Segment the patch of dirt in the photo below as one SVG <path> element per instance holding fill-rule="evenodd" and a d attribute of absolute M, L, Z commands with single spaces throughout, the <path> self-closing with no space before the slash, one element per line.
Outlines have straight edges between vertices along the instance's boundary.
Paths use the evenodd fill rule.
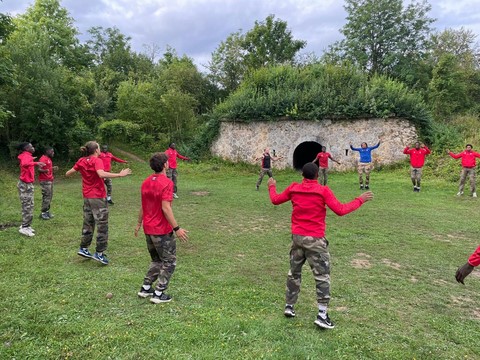
<path fill-rule="evenodd" d="M 467 303 L 472 303 L 473 301 L 472 299 L 468 297 L 456 296 L 451 296 L 451 299 L 453 303 L 457 305 L 461 305 Z"/>
<path fill-rule="evenodd" d="M 19 224 L 11 222 L 8 223 L 0 224 L 0 231 L 6 230 L 7 229 L 13 227 L 19 226 Z"/>
<path fill-rule="evenodd" d="M 396 270 L 399 270 L 403 267 L 399 264 L 391 261 L 392 260 L 386 259 L 382 259 L 382 262 L 386 265 Z"/>
<path fill-rule="evenodd" d="M 474 270 L 470 275 L 470 276 L 478 278 L 480 278 L 480 271 L 478 270 Z"/>
<path fill-rule="evenodd" d="M 359 269 L 370 268 L 371 268 L 372 265 L 368 259 L 353 259 L 351 262 L 352 267 Z"/>
<path fill-rule="evenodd" d="M 344 312 L 348 311 L 348 308 L 344 306 L 340 306 L 338 307 L 334 307 L 334 310 L 340 312 Z"/>
<path fill-rule="evenodd" d="M 111 147 L 111 149 L 118 153 L 123 154 L 121 155 L 127 156 L 141 163 L 146 163 L 146 161 L 133 154 L 126 151 L 120 149 L 116 147 Z"/>
<path fill-rule="evenodd" d="M 410 281 L 413 283 L 417 283 L 418 281 L 418 279 L 413 276 L 411 276 Z"/>
<path fill-rule="evenodd" d="M 200 196 L 206 196 L 210 194 L 208 191 L 193 191 L 192 190 L 191 195 Z"/>
<path fill-rule="evenodd" d="M 371 256 L 365 253 L 357 253 L 356 256 L 359 257 L 371 258 Z"/>
<path fill-rule="evenodd" d="M 444 285 L 450 285 L 448 286 L 452 285 L 448 282 L 442 279 L 434 279 L 433 282 L 434 284 L 443 286 Z"/>
<path fill-rule="evenodd" d="M 478 320 L 480 320 L 480 309 L 477 309 L 473 311 L 474 318 Z"/>

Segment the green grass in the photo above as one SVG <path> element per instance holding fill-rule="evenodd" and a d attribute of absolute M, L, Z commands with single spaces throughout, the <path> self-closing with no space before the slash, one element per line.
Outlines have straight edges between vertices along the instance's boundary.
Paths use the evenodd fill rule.
<path fill-rule="evenodd" d="M 65 179 L 59 176 L 56 182 L 52 212 L 57 216 L 49 222 L 38 219 L 41 194 L 37 185 L 34 227 L 38 234 L 33 238 L 21 237 L 16 226 L 0 231 L 0 359 L 260 359 L 479 359 L 478 336 L 480 332 L 480 277 L 478 269 L 461 286 L 454 281 L 454 273 L 480 242 L 480 200 L 455 197 L 456 184 L 426 178 L 421 194 L 412 193 L 408 173 L 400 169 L 372 173 L 372 184 L 375 200 L 366 204 L 356 212 L 343 217 L 327 213 L 327 231 L 332 259 L 332 299 L 329 313 L 337 328 L 321 332 L 313 324 L 316 314 L 314 282 L 310 271 L 306 266 L 295 320 L 283 317 L 284 295 L 290 240 L 290 204 L 273 207 L 269 201 L 265 183 L 256 191 L 257 168 L 216 163 L 181 163 L 179 170 L 179 198 L 173 205 L 177 221 L 189 231 L 190 241 L 177 246 L 178 262 L 168 293 L 175 299 L 169 304 L 154 305 L 136 296 L 149 263 L 144 237 L 133 237 L 140 202 L 139 185 L 150 172 L 146 164 L 131 163 L 134 173 L 131 177 L 113 180 L 115 205 L 110 210 L 109 267 L 77 256 L 82 224 L 81 178 Z M 20 205 L 16 190 L 16 173 L 0 169 L 1 223 L 20 223 Z M 340 200 L 346 202 L 358 195 L 356 173 L 330 174 L 329 183 Z M 300 180 L 300 175 L 292 171 L 275 172 L 279 189 L 283 190 L 290 182 Z M 105 298 L 108 291 L 113 293 L 113 299 Z"/>

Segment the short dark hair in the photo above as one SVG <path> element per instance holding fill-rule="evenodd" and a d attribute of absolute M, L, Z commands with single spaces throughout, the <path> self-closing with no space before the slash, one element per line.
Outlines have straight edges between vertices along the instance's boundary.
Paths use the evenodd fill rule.
<path fill-rule="evenodd" d="M 307 162 L 302 168 L 302 176 L 307 179 L 313 180 L 317 178 L 318 177 L 319 167 L 315 164 L 311 162 Z"/>
<path fill-rule="evenodd" d="M 473 145 L 469 144 L 467 144 L 466 147 L 471 146 L 469 147 L 473 148 Z"/>
<path fill-rule="evenodd" d="M 29 142 L 23 142 L 19 144 L 18 143 L 17 149 L 21 151 L 25 151 L 25 150 L 28 146 L 31 143 Z"/>
<path fill-rule="evenodd" d="M 168 156 L 166 154 L 162 152 L 158 152 L 158 153 L 153 154 L 150 160 L 150 165 L 151 169 L 155 171 L 156 173 L 160 173 L 164 168 L 168 160 Z"/>

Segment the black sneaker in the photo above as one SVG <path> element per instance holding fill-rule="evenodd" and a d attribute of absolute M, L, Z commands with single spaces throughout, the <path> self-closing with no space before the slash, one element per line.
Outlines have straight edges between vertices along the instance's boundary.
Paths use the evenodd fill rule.
<path fill-rule="evenodd" d="M 43 212 L 40 214 L 40 218 L 43 220 L 49 220 L 50 218 L 47 212 Z"/>
<path fill-rule="evenodd" d="M 109 263 L 109 262 L 105 254 L 100 255 L 99 253 L 95 252 L 93 256 L 91 257 L 95 260 L 98 261 L 104 265 L 108 265 Z"/>
<path fill-rule="evenodd" d="M 369 190 L 369 185 L 365 185 L 365 190 Z"/>
<path fill-rule="evenodd" d="M 364 190 L 364 186 L 362 185 L 360 185 L 360 190 Z"/>
<path fill-rule="evenodd" d="M 296 316 L 293 305 L 286 305 L 285 307 L 284 314 L 285 316 L 291 318 Z"/>
<path fill-rule="evenodd" d="M 114 203 L 112 199 L 110 199 L 106 201 L 111 205 L 114 205 Z"/>
<path fill-rule="evenodd" d="M 142 298 L 146 298 L 154 295 L 154 291 L 153 287 L 149 286 L 151 287 L 147 290 L 145 290 L 143 286 L 142 286 L 140 290 L 137 294 L 138 296 Z"/>
<path fill-rule="evenodd" d="M 52 214 L 48 211 L 47 214 L 50 219 L 54 218 L 54 215 Z"/>
<path fill-rule="evenodd" d="M 317 318 L 314 323 L 314 324 L 323 329 L 333 329 L 335 325 L 334 324 L 329 318 L 328 314 L 327 313 L 325 318 L 324 318 L 319 315 L 318 313 Z"/>
<path fill-rule="evenodd" d="M 256 191 L 259 191 L 259 186 L 257 184 L 256 189 Z"/>
<path fill-rule="evenodd" d="M 92 255 L 87 248 L 80 248 L 78 252 L 76 253 L 79 255 L 86 258 L 90 258 L 94 257 Z"/>
<path fill-rule="evenodd" d="M 150 302 L 157 304 L 162 303 L 169 302 L 173 299 L 170 296 L 162 292 L 159 296 L 158 294 L 154 293 L 151 299 L 150 298 Z"/>

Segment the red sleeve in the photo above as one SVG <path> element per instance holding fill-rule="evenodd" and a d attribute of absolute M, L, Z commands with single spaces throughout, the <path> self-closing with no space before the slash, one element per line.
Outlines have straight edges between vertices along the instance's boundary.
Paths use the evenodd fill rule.
<path fill-rule="evenodd" d="M 118 163 L 125 163 L 128 162 L 124 160 L 116 157 L 112 154 L 111 159 L 112 160 Z"/>
<path fill-rule="evenodd" d="M 408 145 L 406 148 L 405 146 L 405 149 L 403 151 L 404 154 L 409 154 L 410 152 Z"/>
<path fill-rule="evenodd" d="M 462 153 L 456 154 L 452 153 L 454 152 L 449 152 L 449 154 L 452 158 L 457 159 L 461 158 L 462 157 Z"/>
<path fill-rule="evenodd" d="M 354 200 L 348 203 L 342 204 L 344 203 L 339 202 L 331 190 L 326 186 L 324 193 L 324 199 L 327 206 L 337 215 L 342 216 L 354 211 L 360 207 L 364 202 L 360 197 L 355 198 Z"/>
<path fill-rule="evenodd" d="M 427 155 L 431 153 L 431 152 L 429 148 L 425 146 L 424 147 L 426 156 Z"/>
<path fill-rule="evenodd" d="M 281 194 L 277 194 L 275 185 L 271 185 L 270 187 L 269 185 L 269 194 L 272 204 L 277 205 L 281 204 L 290 200 L 290 187 L 293 185 L 288 186 Z"/>
<path fill-rule="evenodd" d="M 25 158 L 21 158 L 20 162 L 20 166 L 23 167 L 28 167 L 33 165 L 37 165 L 38 163 L 39 162 L 34 162 L 33 159 L 29 161 L 28 159 L 26 162 Z"/>
<path fill-rule="evenodd" d="M 188 160 L 189 158 L 179 154 L 180 153 L 177 153 L 177 157 L 183 160 Z"/>
<path fill-rule="evenodd" d="M 469 257 L 468 262 L 471 265 L 476 267 L 476 266 L 480 265 L 480 245 L 473 254 Z"/>
<path fill-rule="evenodd" d="M 474 156 L 478 158 L 480 158 L 480 153 L 474 152 Z"/>

